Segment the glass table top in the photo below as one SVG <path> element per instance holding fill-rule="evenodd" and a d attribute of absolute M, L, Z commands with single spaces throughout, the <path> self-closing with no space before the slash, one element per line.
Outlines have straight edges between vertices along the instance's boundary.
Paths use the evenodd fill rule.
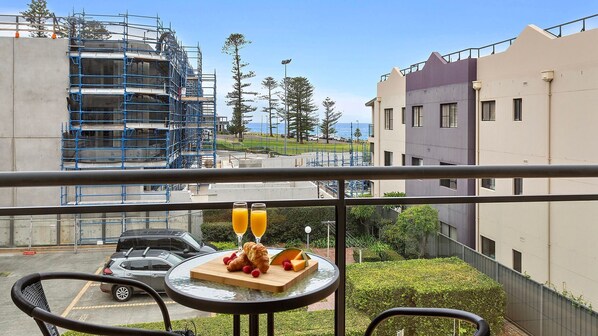
<path fill-rule="evenodd" d="M 335 291 L 338 286 L 339 270 L 331 261 L 316 255 L 308 253 L 311 258 L 318 261 L 318 268 L 315 272 L 283 292 L 277 293 L 257 290 L 203 280 L 194 279 L 190 277 L 190 271 L 197 266 L 217 258 L 221 259 L 225 256 L 231 255 L 232 251 L 220 251 L 209 254 L 188 259 L 171 269 L 167 274 L 165 280 L 167 294 L 175 301 L 189 307 L 205 311 L 242 314 L 247 313 L 259 313 L 281 311 L 305 306 L 323 299 Z M 283 249 L 267 249 L 270 256 L 275 255 Z"/>

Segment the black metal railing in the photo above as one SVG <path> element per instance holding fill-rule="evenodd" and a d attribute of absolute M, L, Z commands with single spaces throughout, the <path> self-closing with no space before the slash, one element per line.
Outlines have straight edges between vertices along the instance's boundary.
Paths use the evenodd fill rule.
<path fill-rule="evenodd" d="M 478 178 L 577 178 L 598 177 L 598 165 L 529 165 L 523 166 L 497 165 L 495 166 L 424 166 L 392 167 L 292 168 L 203 169 L 193 170 L 177 169 L 153 170 L 23 172 L 0 172 L 0 186 L 4 188 L 19 187 L 137 184 L 186 184 L 234 182 L 316 181 L 338 181 L 338 195 L 336 199 L 316 199 L 282 200 L 266 201 L 270 207 L 282 207 L 331 206 L 335 207 L 335 260 L 340 272 L 340 283 L 335 298 L 335 335 L 343 335 L 345 328 L 346 260 L 346 218 L 348 206 L 363 205 L 387 205 L 481 203 L 527 202 L 598 200 L 598 194 L 521 195 L 497 196 L 470 196 L 346 198 L 345 182 L 355 180 L 400 180 L 405 179 Z M 213 209 L 230 209 L 233 202 L 205 202 L 201 203 L 170 203 L 51 206 L 0 207 L 0 216 L 63 214 L 103 213 Z"/>
<path fill-rule="evenodd" d="M 443 55 L 441 56 L 449 63 L 463 59 L 472 58 L 477 58 L 494 54 L 505 50 L 517 39 L 514 37 L 484 46 L 475 48 L 468 48 Z M 598 24 L 598 14 L 585 17 L 544 29 L 547 32 L 556 37 L 560 37 L 572 34 L 573 33 L 583 32 L 589 29 L 593 29 L 592 24 Z M 420 71 L 424 67 L 426 62 L 424 61 L 413 64 L 405 68 L 399 70 L 405 76 L 410 73 Z M 380 82 L 388 80 L 390 73 L 381 75 Z"/>

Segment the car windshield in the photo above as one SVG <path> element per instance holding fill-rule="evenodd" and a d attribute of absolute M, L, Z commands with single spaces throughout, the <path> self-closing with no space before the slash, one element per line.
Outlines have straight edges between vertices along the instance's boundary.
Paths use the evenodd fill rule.
<path fill-rule="evenodd" d="M 186 233 L 182 235 L 182 237 L 185 241 L 186 242 L 198 251 L 200 251 L 201 247 L 201 244 L 193 237 L 188 233 Z"/>
<path fill-rule="evenodd" d="M 165 260 L 172 264 L 174 266 L 175 266 L 184 260 L 184 259 L 175 254 L 169 253 Z"/>

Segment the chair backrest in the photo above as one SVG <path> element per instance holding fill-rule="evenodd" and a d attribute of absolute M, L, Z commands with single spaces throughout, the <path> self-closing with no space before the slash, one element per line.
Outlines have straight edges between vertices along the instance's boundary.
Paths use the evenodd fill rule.
<path fill-rule="evenodd" d="M 449 318 L 462 320 L 470 322 L 476 325 L 476 331 L 474 336 L 490 336 L 490 329 L 488 323 L 481 317 L 472 313 L 461 310 L 442 308 L 430 308 L 408 307 L 397 307 L 385 311 L 374 318 L 368 327 L 364 335 L 365 336 L 371 336 L 377 326 L 386 319 L 393 316 L 424 316 Z"/>
<path fill-rule="evenodd" d="M 181 334 L 173 332 L 169 315 L 165 304 L 158 293 L 146 284 L 138 281 L 107 276 L 83 273 L 65 272 L 50 272 L 46 273 L 36 273 L 28 275 L 18 280 L 13 286 L 11 292 L 12 299 L 17 307 L 35 320 L 44 336 L 59 336 L 58 327 L 76 331 L 99 335 L 120 336 L 138 335 L 143 336 L 177 336 Z M 161 311 L 165 326 L 165 331 L 161 331 L 100 325 L 68 319 L 51 312 L 42 284 L 42 280 L 81 280 L 101 282 L 120 284 L 140 288 L 154 298 Z"/>

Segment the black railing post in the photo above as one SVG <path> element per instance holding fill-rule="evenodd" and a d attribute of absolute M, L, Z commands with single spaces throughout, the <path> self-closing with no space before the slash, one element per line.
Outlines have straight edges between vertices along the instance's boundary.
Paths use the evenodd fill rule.
<path fill-rule="evenodd" d="M 346 274 L 346 214 L 347 212 L 345 198 L 345 180 L 337 180 L 338 186 L 338 201 L 335 207 L 336 223 L 337 225 L 335 235 L 335 262 L 339 270 L 339 285 L 335 295 L 335 335 L 339 336 L 345 334 L 345 302 Z"/>

